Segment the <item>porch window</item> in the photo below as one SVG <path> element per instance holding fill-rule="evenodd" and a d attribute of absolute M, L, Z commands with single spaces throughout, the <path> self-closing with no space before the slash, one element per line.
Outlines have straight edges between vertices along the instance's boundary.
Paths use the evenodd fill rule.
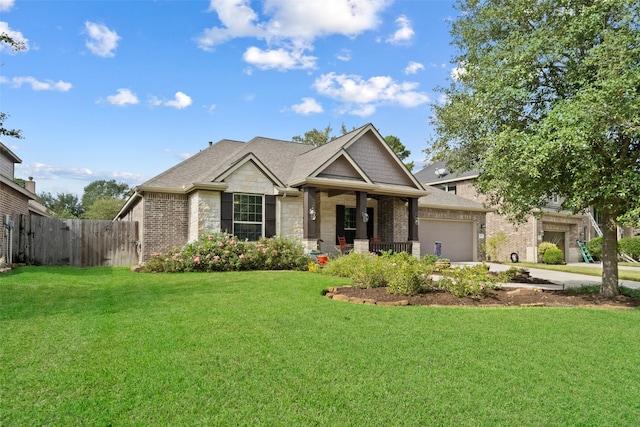
<path fill-rule="evenodd" d="M 242 240 L 257 241 L 263 234 L 263 219 L 264 215 L 263 198 L 261 195 L 238 194 L 233 194 L 233 234 Z"/>
<path fill-rule="evenodd" d="M 353 230 L 355 231 L 356 227 L 356 208 L 354 207 L 345 207 L 344 212 L 344 231 Z"/>

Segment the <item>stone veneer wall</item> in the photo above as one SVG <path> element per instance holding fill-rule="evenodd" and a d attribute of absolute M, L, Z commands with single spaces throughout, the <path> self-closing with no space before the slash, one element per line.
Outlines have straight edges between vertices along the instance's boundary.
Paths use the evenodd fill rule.
<path fill-rule="evenodd" d="M 183 194 L 151 193 L 145 193 L 143 211 L 143 226 L 140 231 L 142 246 L 142 261 L 145 261 L 151 257 L 152 252 L 166 252 L 173 248 L 182 246 L 187 242 L 189 229 L 188 212 L 189 205 L 188 196 Z"/>
<path fill-rule="evenodd" d="M 276 233 L 284 237 L 291 238 L 302 239 L 304 235 L 303 222 L 303 199 L 301 195 L 300 197 L 278 197 L 276 203 L 276 215 L 277 219 L 276 224 Z"/>
<path fill-rule="evenodd" d="M 226 192 L 254 194 L 265 194 L 270 195 L 274 194 L 274 183 L 266 176 L 262 172 L 253 162 L 247 162 L 240 167 L 224 180 L 228 185 Z"/>
<path fill-rule="evenodd" d="M 194 241 L 198 239 L 200 235 L 204 234 L 221 232 L 221 199 L 220 192 L 201 190 L 189 194 L 189 241 Z"/>

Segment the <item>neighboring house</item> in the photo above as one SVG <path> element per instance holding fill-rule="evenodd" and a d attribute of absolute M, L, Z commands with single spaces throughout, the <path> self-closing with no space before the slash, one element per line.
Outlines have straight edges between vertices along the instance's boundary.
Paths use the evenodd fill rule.
<path fill-rule="evenodd" d="M 21 163 L 21 159 L 13 153 L 10 149 L 0 142 L 0 253 L 0 257 L 6 260 L 11 258 L 9 253 L 10 241 L 10 225 L 9 221 L 13 221 L 12 217 L 17 214 L 47 216 L 46 210 L 43 206 L 36 202 L 35 183 L 31 178 L 26 183 L 26 189 L 14 182 L 15 176 L 15 163 Z"/>
<path fill-rule="evenodd" d="M 494 237 L 503 231 L 507 238 L 506 244 L 500 248 L 497 256 L 499 260 L 508 260 L 513 252 L 518 254 L 519 259 L 523 261 L 538 262 L 537 255 L 537 246 L 545 240 L 554 243 L 563 251 L 566 262 L 577 262 L 582 260 L 582 256 L 576 240 L 588 240 L 594 236 L 588 216 L 584 215 L 574 215 L 560 209 L 562 200 L 556 199 L 550 200 L 539 219 L 531 215 L 525 224 L 514 225 L 496 212 L 488 212 L 486 216 L 486 239 Z M 434 187 L 479 203 L 486 203 L 486 198 L 477 192 L 474 183 L 479 176 L 478 172 L 451 173 L 443 162 L 435 162 L 415 174 L 416 178 L 427 188 Z"/>
<path fill-rule="evenodd" d="M 384 242 L 405 242 L 413 255 L 418 256 L 422 253 L 418 239 L 419 211 L 430 209 L 419 207 L 419 198 L 428 194 L 393 152 L 373 125 L 368 124 L 319 147 L 260 137 L 254 138 L 248 142 L 221 140 L 139 186 L 115 219 L 139 221 L 142 261 L 149 259 L 153 253 L 166 251 L 194 240 L 204 233 L 227 232 L 252 242 L 260 237 L 280 236 L 300 239 L 308 252 L 317 248 L 324 252 L 336 252 L 337 236 L 344 235 L 357 251 L 369 251 L 369 238 L 377 237 Z"/>

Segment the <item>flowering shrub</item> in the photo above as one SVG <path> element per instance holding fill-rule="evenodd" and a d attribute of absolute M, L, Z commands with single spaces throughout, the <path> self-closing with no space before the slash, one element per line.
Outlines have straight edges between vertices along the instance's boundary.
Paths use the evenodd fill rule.
<path fill-rule="evenodd" d="M 145 270 L 152 272 L 179 272 L 202 271 L 206 272 L 221 271 L 259 270 L 306 269 L 310 259 L 304 255 L 304 250 L 301 244 L 293 240 L 278 237 L 261 240 L 257 242 L 245 242 L 227 234 L 211 234 L 203 236 L 198 240 L 187 244 L 180 248 L 174 249 L 165 254 L 153 254 L 151 259 L 145 265 Z"/>

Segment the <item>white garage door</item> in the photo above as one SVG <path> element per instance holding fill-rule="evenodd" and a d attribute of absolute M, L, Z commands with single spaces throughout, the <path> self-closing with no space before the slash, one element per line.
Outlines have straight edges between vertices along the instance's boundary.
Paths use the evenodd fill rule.
<path fill-rule="evenodd" d="M 434 250 L 435 242 L 441 242 L 442 257 L 450 259 L 452 261 L 473 261 L 473 222 L 434 220 L 421 220 L 419 227 L 419 238 L 421 250 L 421 256 L 428 254 L 434 254 Z"/>

